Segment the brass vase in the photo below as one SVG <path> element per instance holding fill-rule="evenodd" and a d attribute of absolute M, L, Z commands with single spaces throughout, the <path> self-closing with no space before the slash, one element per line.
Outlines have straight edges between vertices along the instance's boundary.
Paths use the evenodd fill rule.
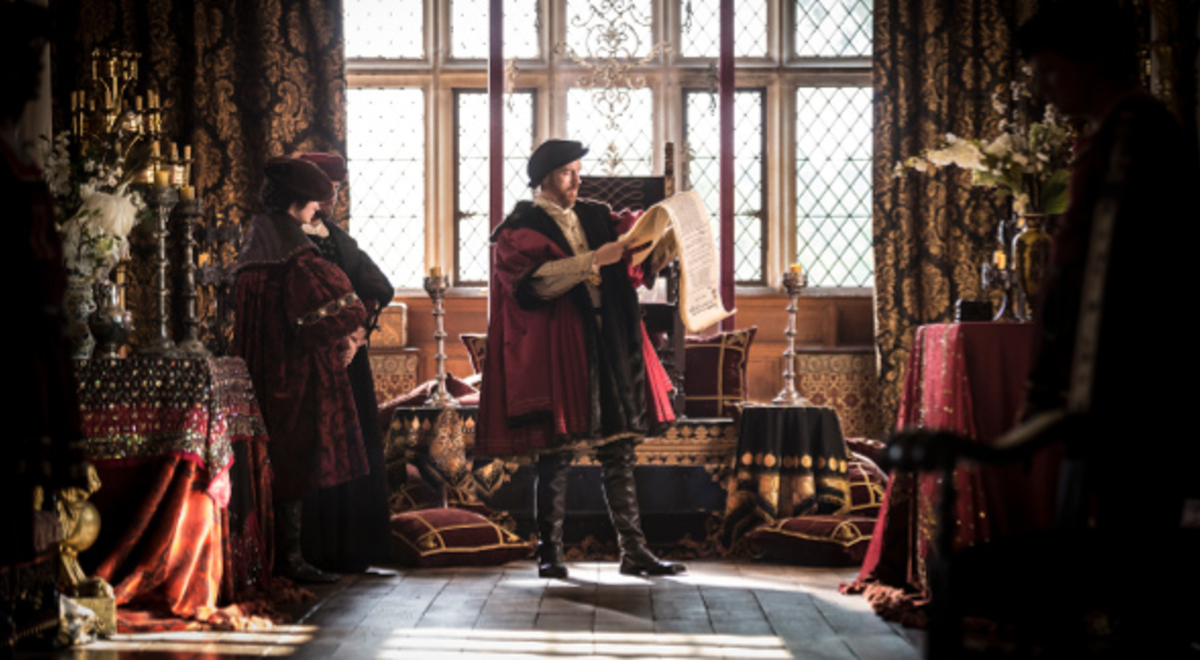
<path fill-rule="evenodd" d="M 127 342 L 132 332 L 132 318 L 130 313 L 121 306 L 120 287 L 107 279 L 96 284 L 95 291 L 100 302 L 98 308 L 90 317 L 89 328 L 97 343 L 93 357 L 108 359 L 120 359 L 120 348 Z"/>
<path fill-rule="evenodd" d="M 1047 230 L 1047 225 L 1053 217 L 1048 214 L 1029 214 L 1018 217 L 1019 232 L 1012 239 L 1012 251 L 1013 267 L 1019 292 L 1017 310 L 1017 318 L 1022 321 L 1032 321 L 1038 306 L 1049 267 L 1052 242 L 1051 234 Z"/>

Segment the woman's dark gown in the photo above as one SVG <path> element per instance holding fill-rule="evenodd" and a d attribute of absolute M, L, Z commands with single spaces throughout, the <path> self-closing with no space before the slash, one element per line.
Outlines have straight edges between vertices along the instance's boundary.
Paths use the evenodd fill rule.
<path fill-rule="evenodd" d="M 367 475 L 335 487 L 315 490 L 305 499 L 303 509 L 302 540 L 304 557 L 321 569 L 342 572 L 361 572 L 370 566 L 392 563 L 388 503 L 388 489 L 381 431 L 368 350 L 365 346 L 359 349 L 348 369 L 370 471 Z M 346 232 L 332 222 L 323 221 L 329 232 L 329 237 L 308 236 L 318 247 L 323 257 L 336 265 L 348 276 L 355 291 L 368 310 L 368 333 L 374 328 L 378 315 L 392 300 L 394 289 L 380 269 Z"/>

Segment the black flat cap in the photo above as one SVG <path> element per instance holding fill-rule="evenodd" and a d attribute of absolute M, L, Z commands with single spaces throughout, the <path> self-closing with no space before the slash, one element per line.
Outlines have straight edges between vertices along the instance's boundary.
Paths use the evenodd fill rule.
<path fill-rule="evenodd" d="M 528 161 L 527 172 L 530 180 L 529 185 L 532 189 L 539 186 L 545 177 L 555 170 L 582 158 L 590 150 L 580 142 L 571 140 L 550 139 L 539 145 Z"/>
<path fill-rule="evenodd" d="M 272 184 L 292 193 L 297 197 L 310 201 L 326 202 L 333 197 L 334 187 L 330 179 L 318 165 L 303 159 L 280 156 L 268 160 L 265 171 L 266 176 Z"/>

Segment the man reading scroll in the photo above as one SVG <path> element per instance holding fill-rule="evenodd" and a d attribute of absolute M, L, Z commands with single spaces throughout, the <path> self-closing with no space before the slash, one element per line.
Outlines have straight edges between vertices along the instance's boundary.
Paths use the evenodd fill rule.
<path fill-rule="evenodd" d="M 648 550 L 641 526 L 633 468 L 636 443 L 674 419 L 669 397 L 670 382 L 646 336 L 634 287 L 642 272 L 626 258 L 631 237 L 620 237 L 619 220 L 604 203 L 577 199 L 582 156 L 589 150 L 577 141 L 549 140 L 534 150 L 527 167 L 531 187 L 539 190 L 532 201 L 522 201 L 491 235 L 494 246 L 488 340 L 476 451 L 485 455 L 536 455 L 535 515 L 539 534 L 538 560 L 540 577 L 567 577 L 561 540 L 566 501 L 567 469 L 575 452 L 593 451 L 602 468 L 606 500 L 621 550 L 620 572 L 627 574 L 670 575 L 684 572 L 684 566 L 661 561 Z"/>

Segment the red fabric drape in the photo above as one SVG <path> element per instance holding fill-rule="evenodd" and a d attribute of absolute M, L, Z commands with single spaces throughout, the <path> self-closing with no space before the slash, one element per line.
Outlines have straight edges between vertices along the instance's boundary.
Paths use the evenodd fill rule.
<path fill-rule="evenodd" d="M 121 520 L 121 508 L 102 507 L 110 513 L 103 521 L 122 530 L 111 553 L 107 554 L 96 569 L 96 574 L 113 584 L 118 606 L 131 605 L 186 618 L 194 616 L 200 608 L 216 609 L 223 571 L 223 551 L 221 514 L 217 505 L 205 491 L 202 470 L 196 463 L 173 456 L 166 456 L 149 464 L 97 466 L 104 487 L 113 491 L 141 491 L 143 497 L 127 510 L 129 519 Z M 96 498 L 98 506 L 103 506 L 104 498 Z M 136 488 L 139 481 L 144 489 Z"/>
<path fill-rule="evenodd" d="M 1025 376 L 1032 362 L 1036 331 L 1032 325 L 988 323 L 926 325 L 918 329 L 907 371 L 897 424 L 899 428 L 918 427 L 951 431 L 987 444 L 1015 425 L 1023 397 Z M 937 519 L 937 499 L 943 474 L 928 473 L 919 475 L 892 475 L 873 537 L 857 581 L 845 589 L 852 592 L 864 591 L 880 615 L 914 625 L 924 625 L 922 608 L 930 594 L 925 562 L 934 548 Z M 961 549 L 1005 535 L 1050 527 L 1053 521 L 1054 496 L 1062 447 L 1049 447 L 1028 464 L 985 466 L 963 465 L 953 471 L 957 491 L 954 548 Z"/>

